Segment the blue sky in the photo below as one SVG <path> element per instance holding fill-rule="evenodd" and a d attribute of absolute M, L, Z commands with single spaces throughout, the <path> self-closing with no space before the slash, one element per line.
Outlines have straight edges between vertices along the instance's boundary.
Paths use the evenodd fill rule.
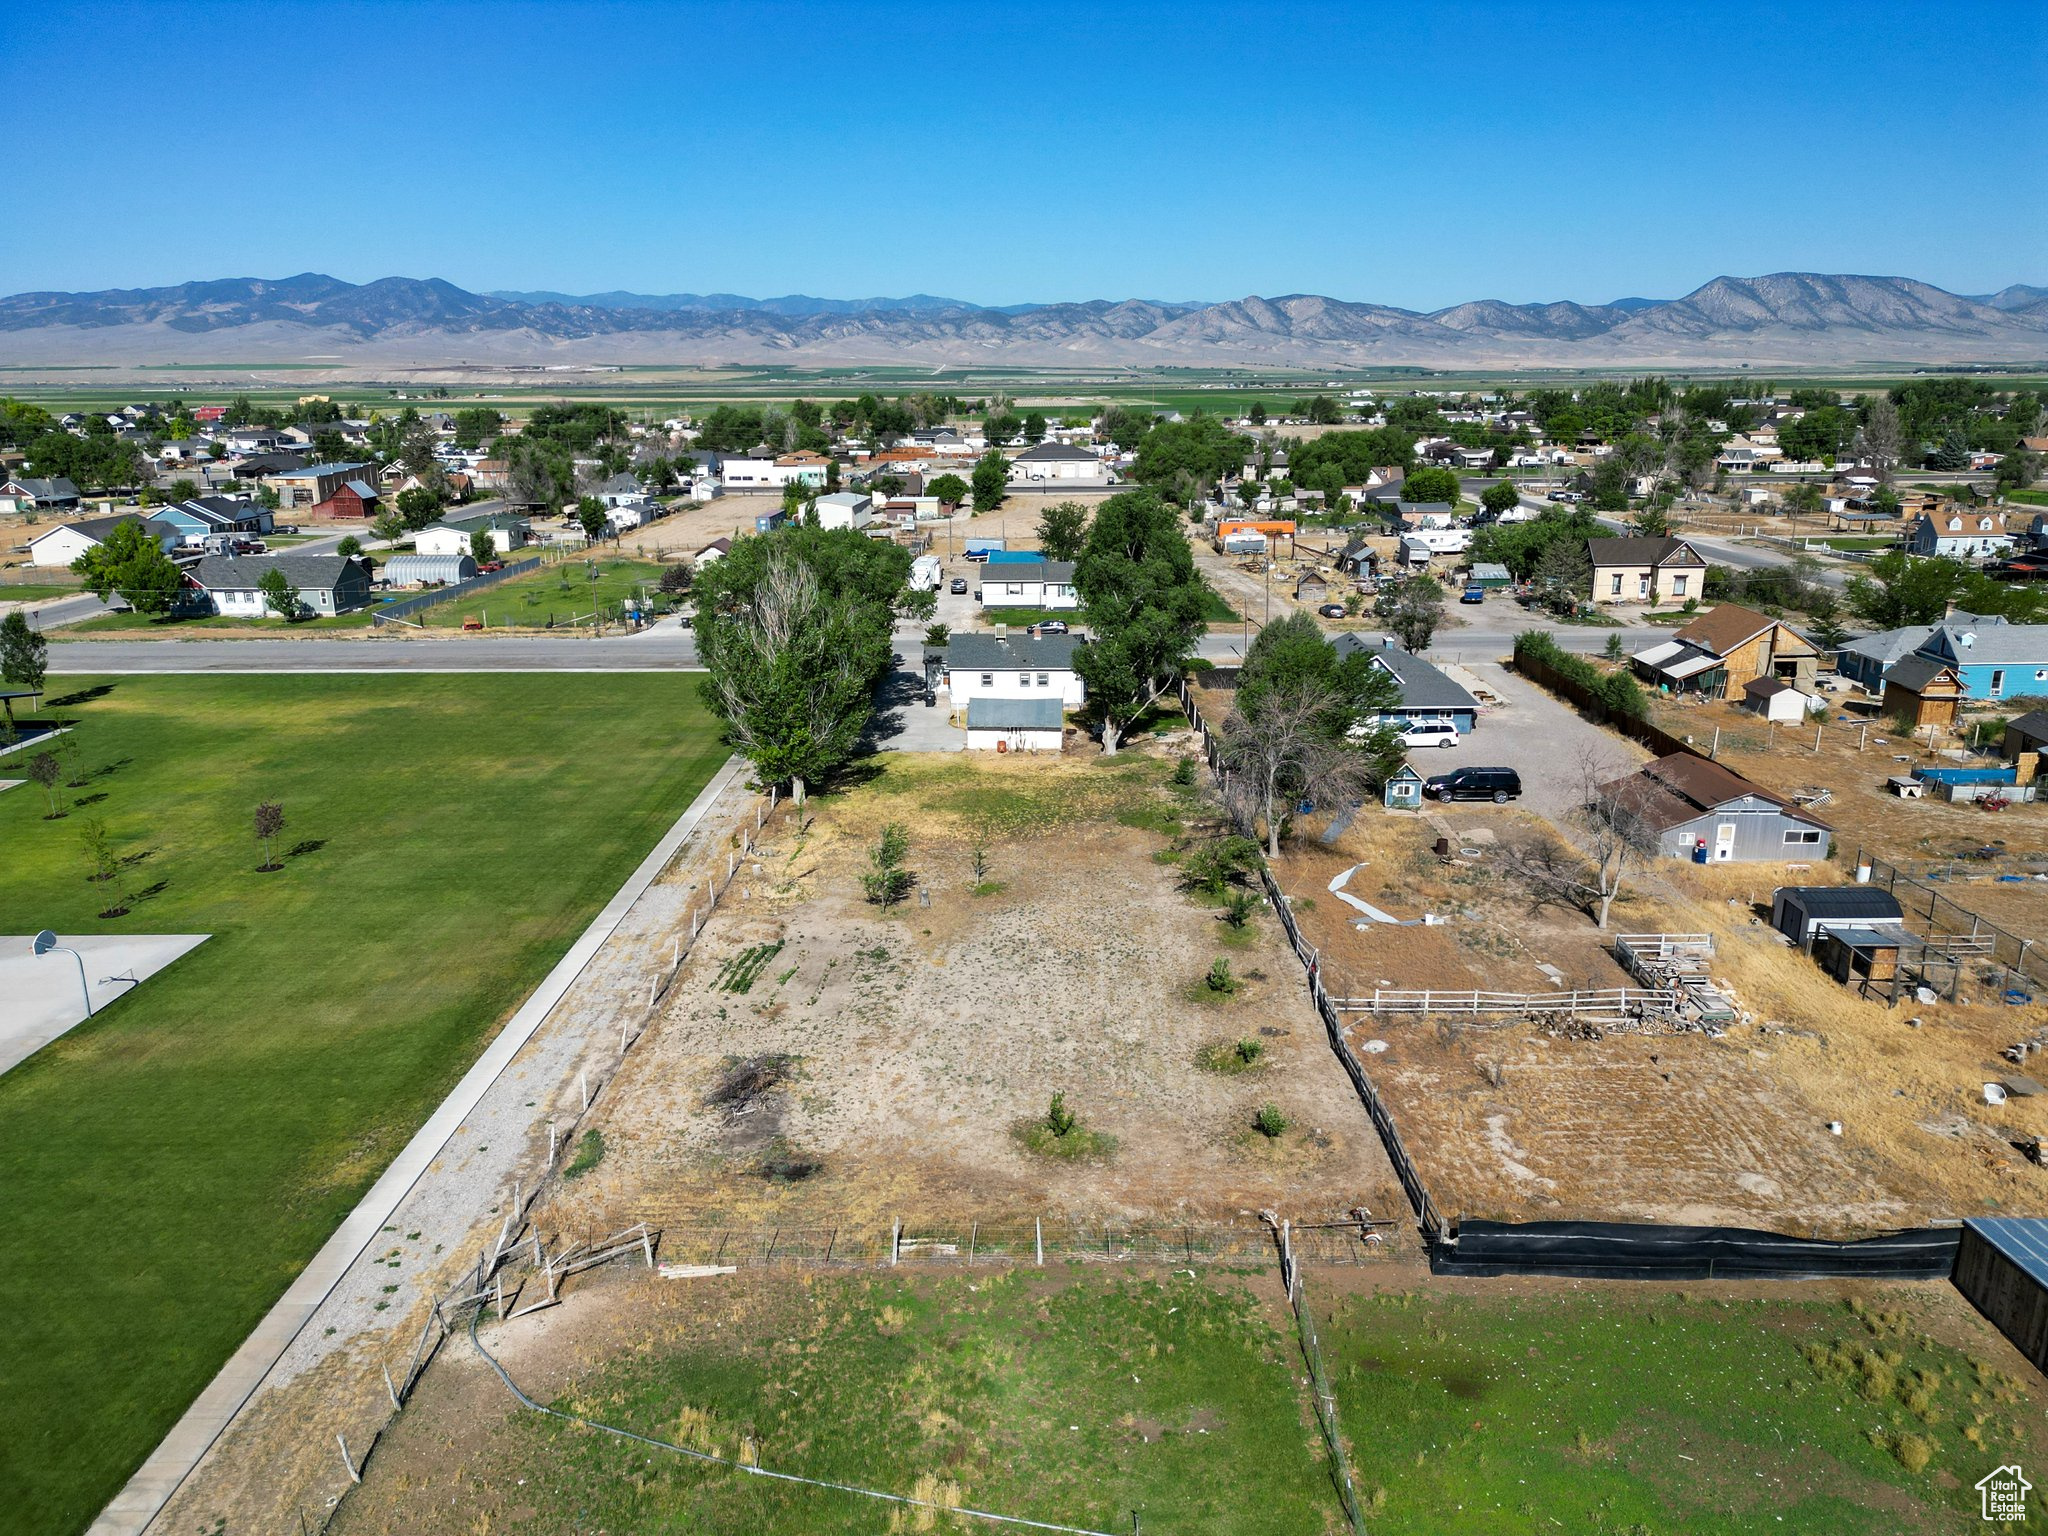
<path fill-rule="evenodd" d="M 921 291 L 991 303 L 1131 296 L 1216 299 L 1306 291 L 1427 309 L 1463 299 L 1673 297 L 1720 273 L 1817 270 L 1917 276 L 1963 293 L 2048 279 L 2048 22 L 2038 4 L 1485 4 L 1168 6 L 721 4 L 56 4 L 0 2 L 0 98 L 9 102 L 0 291 L 138 286 L 230 275 L 440 276 L 468 288 L 890 295 Z"/>

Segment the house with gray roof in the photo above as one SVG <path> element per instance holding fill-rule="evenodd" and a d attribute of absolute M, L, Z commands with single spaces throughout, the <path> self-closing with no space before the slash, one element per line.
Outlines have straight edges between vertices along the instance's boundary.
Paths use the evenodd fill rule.
<path fill-rule="evenodd" d="M 1064 611 L 1076 611 L 1081 604 L 1074 583 L 1073 562 L 1039 560 L 989 561 L 983 572 L 979 598 L 983 609 L 998 613 L 1005 609 Z"/>
<path fill-rule="evenodd" d="M 966 717 L 967 743 L 969 750 L 1028 751 L 1060 751 L 1064 741 L 1064 716 L 1061 702 L 1055 698 L 1004 698 L 984 696 L 969 700 Z"/>
<path fill-rule="evenodd" d="M 181 543 L 182 535 L 175 527 L 152 519 L 147 520 L 134 513 L 121 513 L 56 525 L 30 539 L 27 544 L 31 565 L 40 568 L 68 568 L 76 560 L 105 541 L 116 528 L 128 523 L 139 523 L 167 552 Z"/>
<path fill-rule="evenodd" d="M 1402 725 L 1448 721 L 1463 735 L 1475 727 L 1479 704 L 1471 693 L 1439 668 L 1390 641 L 1376 645 L 1353 633 L 1338 636 L 1333 643 L 1340 656 L 1365 653 L 1374 667 L 1389 674 L 1400 687 L 1400 703 L 1382 714 L 1380 722 Z"/>
<path fill-rule="evenodd" d="M 20 512 L 70 509 L 79 506 L 81 494 L 75 483 L 68 478 L 59 476 L 47 478 L 11 477 L 0 483 L 0 510 Z"/>
<path fill-rule="evenodd" d="M 2048 624 L 1961 625 L 1952 619 L 1944 621 L 1915 653 L 1953 668 L 1969 700 L 1986 701 L 2012 697 L 2048 694 Z"/>
<path fill-rule="evenodd" d="M 1112 478 L 1098 454 L 1070 444 L 1044 441 L 1014 456 L 1010 462 L 1009 477 L 1012 482 L 1033 482 L 1054 480 L 1067 483 L 1106 483 Z"/>
<path fill-rule="evenodd" d="M 1838 672 L 1873 693 L 1881 692 L 1885 673 L 1891 666 L 1922 649 L 1941 625 L 1929 624 L 1904 627 L 1857 637 L 1844 643 L 1836 652 Z M 1976 615 L 1958 610 L 1943 620 L 1941 624 L 1956 624 L 1975 629 L 2007 622 L 1995 615 Z"/>
<path fill-rule="evenodd" d="M 271 613 L 260 585 L 271 570 L 279 571 L 298 592 L 303 609 L 314 616 L 331 616 L 364 606 L 371 601 L 371 574 L 366 564 L 358 559 L 332 555 L 277 555 L 255 556 L 207 556 L 185 571 L 187 597 L 181 611 L 217 614 L 224 617 L 263 618 Z"/>
<path fill-rule="evenodd" d="M 1078 708 L 1085 700 L 1085 685 L 1073 667 L 1075 651 L 1086 642 L 1074 636 L 1004 636 L 972 633 L 951 635 L 944 650 L 945 681 L 955 711 L 966 708 L 977 698 L 1055 700 L 1064 708 Z"/>

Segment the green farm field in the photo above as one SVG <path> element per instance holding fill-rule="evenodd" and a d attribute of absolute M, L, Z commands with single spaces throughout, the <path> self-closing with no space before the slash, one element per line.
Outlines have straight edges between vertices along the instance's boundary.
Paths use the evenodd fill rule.
<path fill-rule="evenodd" d="M 2032 1464 L 2042 1453 L 2040 1377 L 1948 1285 L 1849 1288 L 1809 1283 L 1709 1288 L 1496 1281 L 1421 1291 L 1338 1295 L 1330 1275 L 1311 1276 L 1322 1347 L 1374 1536 L 1508 1536 L 1555 1531 L 1731 1536 L 1798 1531 L 1803 1536 L 1905 1536 L 1980 1528 L 1973 1483 L 2006 1460 Z"/>
<path fill-rule="evenodd" d="M 509 1015 L 726 757 L 688 677 L 488 675 L 68 679 L 51 712 L 74 719 L 78 786 L 61 792 L 69 814 L 51 822 L 40 792 L 0 794 L 0 932 L 205 932 L 206 943 L 0 1079 L 0 1186 L 9 1193 L 0 1238 L 0 1303 L 10 1321 L 0 1348 L 0 1532 L 80 1531 L 190 1402 Z M 251 812 L 265 798 L 284 805 L 283 871 L 259 874 Z M 92 884 L 79 833 L 99 817 L 127 862 L 110 885 Z M 117 893 L 130 914 L 102 920 Z"/>

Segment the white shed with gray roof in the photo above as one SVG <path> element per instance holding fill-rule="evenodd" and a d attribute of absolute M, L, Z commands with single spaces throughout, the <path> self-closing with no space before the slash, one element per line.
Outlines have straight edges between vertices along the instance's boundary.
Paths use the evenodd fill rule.
<path fill-rule="evenodd" d="M 1060 701 L 1050 696 L 1037 699 L 978 697 L 969 702 L 967 712 L 967 743 L 969 750 L 1058 752 L 1063 745 L 1064 719 Z"/>

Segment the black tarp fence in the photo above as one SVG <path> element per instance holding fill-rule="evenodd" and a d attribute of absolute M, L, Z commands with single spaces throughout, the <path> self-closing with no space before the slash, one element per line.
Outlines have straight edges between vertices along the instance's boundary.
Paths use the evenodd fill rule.
<path fill-rule="evenodd" d="M 1432 1274 L 1485 1277 L 1520 1274 L 1635 1280 L 1866 1278 L 1876 1280 L 1945 1279 L 1952 1275 L 1961 1231 L 1960 1226 L 1910 1230 L 1855 1241 L 1835 1242 L 1752 1229 L 1565 1221 L 1516 1224 L 1466 1219 L 1456 1224 L 1451 1243 L 1433 1246 L 1429 1262 Z"/>

